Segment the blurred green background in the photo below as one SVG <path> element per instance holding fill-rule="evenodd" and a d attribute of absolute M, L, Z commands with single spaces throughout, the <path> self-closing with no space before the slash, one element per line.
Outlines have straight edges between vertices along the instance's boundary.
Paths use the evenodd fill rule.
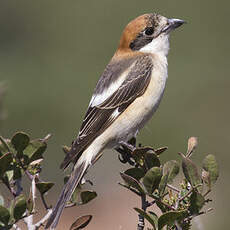
<path fill-rule="evenodd" d="M 178 158 L 177 151 L 186 151 L 186 144 L 188 136 L 197 136 L 200 142 L 199 147 L 192 158 L 198 162 L 208 153 L 216 154 L 221 169 L 220 178 L 212 194 L 214 211 L 207 215 L 202 217 L 198 223 L 194 223 L 193 229 L 227 229 L 229 225 L 226 220 L 229 215 L 230 172 L 229 161 L 230 128 L 229 121 L 230 112 L 229 103 L 230 96 L 229 45 L 230 36 L 229 25 L 229 11 L 230 3 L 226 0 L 196 0 L 192 1 L 176 0 L 155 1 L 139 0 L 118 0 L 114 1 L 108 0 L 86 1 L 80 0 L 60 1 L 56 0 L 24 1 L 9 0 L 0 2 L 0 82 L 4 82 L 7 88 L 7 94 L 3 104 L 7 112 L 7 117 L 0 125 L 0 134 L 6 137 L 11 137 L 16 130 L 23 130 L 27 132 L 34 138 L 44 137 L 49 132 L 55 136 L 50 140 L 42 175 L 43 179 L 57 182 L 57 186 L 49 194 L 50 201 L 54 202 L 61 188 L 63 174 L 58 168 L 64 156 L 60 146 L 64 144 L 70 145 L 72 139 L 76 136 L 96 82 L 116 49 L 123 28 L 130 20 L 144 13 L 157 12 L 165 16 L 185 19 L 188 23 L 173 33 L 171 37 L 171 48 L 169 56 L 169 76 L 165 95 L 158 111 L 140 135 L 138 140 L 144 144 L 156 147 L 168 145 L 169 149 L 164 155 L 164 159 Z M 95 217 L 93 223 L 89 225 L 87 229 L 107 229 L 111 230 L 120 229 L 135 229 L 137 219 L 132 207 L 136 206 L 137 200 L 117 185 L 119 178 L 119 171 L 125 168 L 117 159 L 117 153 L 113 151 L 105 151 L 104 156 L 88 174 L 95 184 L 94 189 L 100 194 L 97 199 L 83 208 L 75 208 L 67 210 L 63 216 L 61 229 L 67 228 L 70 224 L 67 219 L 82 213 L 93 213 Z"/>

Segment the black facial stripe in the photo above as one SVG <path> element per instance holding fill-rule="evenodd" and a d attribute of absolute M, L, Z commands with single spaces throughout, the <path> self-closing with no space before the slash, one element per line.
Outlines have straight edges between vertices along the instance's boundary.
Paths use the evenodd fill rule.
<path fill-rule="evenodd" d="M 153 37 L 149 37 L 142 34 L 144 33 L 140 33 L 130 44 L 130 49 L 135 50 L 139 50 L 143 47 L 149 43 L 153 40 Z"/>

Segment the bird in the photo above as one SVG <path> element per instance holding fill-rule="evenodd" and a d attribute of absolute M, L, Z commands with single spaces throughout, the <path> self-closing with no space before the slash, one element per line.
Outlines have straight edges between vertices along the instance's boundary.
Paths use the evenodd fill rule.
<path fill-rule="evenodd" d="M 167 65 L 168 67 L 167 57 L 169 50 L 169 38 L 170 32 L 184 24 L 184 20 L 172 18 L 167 18 L 156 13 L 150 13 L 141 15 L 130 22 L 124 29 L 117 49 L 101 76 L 95 88 L 77 137 L 61 164 L 60 169 L 66 169 L 73 162 L 73 166 L 71 174 L 67 182 L 64 186 L 57 202 L 52 211 L 45 228 L 55 229 L 57 225 L 62 212 L 66 204 L 70 199 L 74 190 L 90 167 L 101 157 L 103 150 L 117 148 L 122 145 L 130 146 L 129 141 L 136 136 L 141 129 L 150 119 L 158 107 L 163 95 L 168 75 Z"/>

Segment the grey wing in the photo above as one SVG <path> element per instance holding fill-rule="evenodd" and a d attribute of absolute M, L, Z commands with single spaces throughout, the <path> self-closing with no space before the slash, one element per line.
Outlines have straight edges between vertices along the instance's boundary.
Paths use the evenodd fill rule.
<path fill-rule="evenodd" d="M 142 95 L 145 91 L 150 81 L 151 77 L 152 67 L 153 67 L 152 60 L 149 56 L 145 55 L 137 58 L 134 64 L 128 72 L 126 78 L 113 94 L 111 95 L 101 103 L 97 105 L 93 106 L 89 106 L 81 127 L 79 134 L 77 138 L 73 143 L 70 152 L 66 156 L 62 164 L 61 163 L 61 168 L 66 168 L 71 161 L 76 162 L 87 147 L 98 136 L 109 126 L 110 126 L 119 115 L 138 97 Z M 106 85 L 110 83 L 105 80 Z M 111 78 L 107 80 L 111 82 Z"/>

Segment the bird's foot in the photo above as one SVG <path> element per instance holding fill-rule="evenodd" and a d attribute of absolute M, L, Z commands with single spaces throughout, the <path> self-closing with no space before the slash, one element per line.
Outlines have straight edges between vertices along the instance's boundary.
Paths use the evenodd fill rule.
<path fill-rule="evenodd" d="M 120 142 L 120 146 L 115 149 L 117 151 L 121 154 L 119 155 L 118 156 L 119 160 L 123 163 L 128 163 L 133 166 L 135 165 L 135 161 L 131 159 L 134 157 L 132 157 L 132 153 L 136 150 L 136 138 L 132 138 L 130 141 L 126 142 L 122 141 Z"/>

